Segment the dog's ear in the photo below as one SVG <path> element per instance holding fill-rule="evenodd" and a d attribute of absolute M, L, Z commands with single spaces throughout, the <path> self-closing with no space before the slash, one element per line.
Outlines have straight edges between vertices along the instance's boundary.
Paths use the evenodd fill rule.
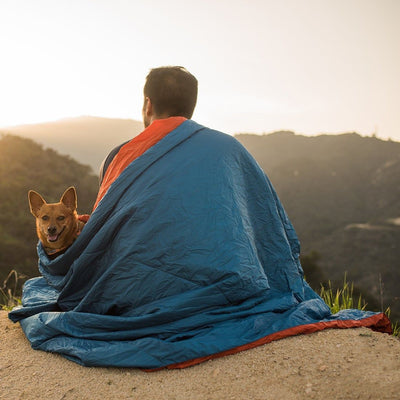
<path fill-rule="evenodd" d="M 31 213 L 36 217 L 38 217 L 38 213 L 40 209 L 46 202 L 42 197 L 41 195 L 36 192 L 32 190 L 31 189 L 28 193 L 28 199 Z"/>
<path fill-rule="evenodd" d="M 73 211 L 77 210 L 77 197 L 75 187 L 69 187 L 64 193 L 61 198 L 60 200 L 65 206 Z"/>

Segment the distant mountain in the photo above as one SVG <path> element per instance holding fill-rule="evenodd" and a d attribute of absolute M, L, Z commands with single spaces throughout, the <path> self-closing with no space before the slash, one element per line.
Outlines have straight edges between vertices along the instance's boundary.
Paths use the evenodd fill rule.
<path fill-rule="evenodd" d="M 138 121 L 126 119 L 115 119 L 95 117 L 88 116 L 61 120 L 57 121 L 30 125 L 24 125 L 3 129 L 3 132 L 9 133 L 32 139 L 48 148 L 51 148 L 64 155 L 69 155 L 83 164 L 89 165 L 97 175 L 101 163 L 111 149 L 121 143 L 135 136 L 143 130 L 143 123 Z"/>
<path fill-rule="evenodd" d="M 256 159 L 271 179 L 291 216 L 295 225 L 301 227 L 302 235 L 308 241 L 317 240 L 321 233 L 322 224 L 328 233 L 337 228 L 351 223 L 371 221 L 379 221 L 400 216 L 400 146 L 399 142 L 385 141 L 371 137 L 363 137 L 354 133 L 338 135 L 324 135 L 312 137 L 301 136 L 290 132 L 279 132 L 262 136 L 254 135 L 240 135 L 236 136 Z M 315 226 L 317 231 L 313 232 Z"/>
<path fill-rule="evenodd" d="M 391 305 L 394 317 L 400 319 L 400 142 L 385 141 L 372 137 L 362 137 L 355 133 L 309 137 L 296 135 L 292 132 L 276 132 L 267 136 L 241 134 L 236 136 L 255 158 L 270 178 L 299 236 L 302 247 L 302 254 L 306 255 L 314 251 L 319 254 L 318 264 L 328 279 L 339 282 L 347 272 L 348 281 L 352 281 L 368 296 L 374 296 L 374 306 Z"/>

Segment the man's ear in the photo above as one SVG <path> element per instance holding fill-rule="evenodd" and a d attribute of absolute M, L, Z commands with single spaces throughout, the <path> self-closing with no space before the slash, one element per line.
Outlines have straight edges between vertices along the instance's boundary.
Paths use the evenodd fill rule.
<path fill-rule="evenodd" d="M 69 187 L 64 193 L 61 198 L 60 201 L 62 203 L 68 208 L 74 211 L 77 209 L 77 198 L 76 191 L 74 187 Z"/>
<path fill-rule="evenodd" d="M 144 106 L 144 114 L 149 117 L 153 115 L 153 106 L 150 98 L 149 97 L 145 97 Z"/>
<path fill-rule="evenodd" d="M 146 128 L 149 126 L 152 121 L 154 114 L 153 106 L 150 98 L 149 97 L 145 97 L 144 100 L 142 112 L 142 114 L 144 126 Z"/>
<path fill-rule="evenodd" d="M 40 209 L 46 202 L 39 193 L 36 192 L 32 190 L 31 189 L 28 193 L 28 199 L 30 207 L 30 210 L 33 216 L 38 217 L 38 213 Z"/>

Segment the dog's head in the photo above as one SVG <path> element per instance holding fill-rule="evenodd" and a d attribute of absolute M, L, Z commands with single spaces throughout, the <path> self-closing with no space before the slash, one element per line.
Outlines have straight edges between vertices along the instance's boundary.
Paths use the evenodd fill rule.
<path fill-rule="evenodd" d="M 37 234 L 45 247 L 52 249 L 59 249 L 70 245 L 76 237 L 77 233 L 77 199 L 75 187 L 69 187 L 64 193 L 58 203 L 47 203 L 40 194 L 32 190 L 28 191 L 28 198 L 31 212 L 36 219 Z"/>

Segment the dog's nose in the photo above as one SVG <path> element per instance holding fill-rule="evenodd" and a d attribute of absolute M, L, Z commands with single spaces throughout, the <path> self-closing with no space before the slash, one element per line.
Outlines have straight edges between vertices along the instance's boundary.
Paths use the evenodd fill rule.
<path fill-rule="evenodd" d="M 49 226 L 47 230 L 49 231 L 47 232 L 51 235 L 53 235 L 57 232 L 57 228 L 54 226 Z"/>

